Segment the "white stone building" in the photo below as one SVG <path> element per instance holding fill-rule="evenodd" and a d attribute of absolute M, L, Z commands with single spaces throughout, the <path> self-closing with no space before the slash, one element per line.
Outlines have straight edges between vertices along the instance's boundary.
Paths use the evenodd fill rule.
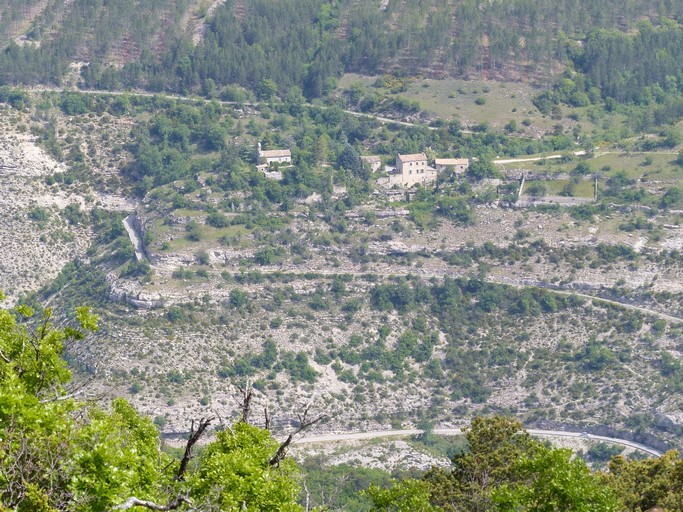
<path fill-rule="evenodd" d="M 287 164 L 291 164 L 291 152 L 289 149 L 281 150 L 265 150 L 265 151 L 261 149 L 261 144 L 259 141 L 258 146 L 258 164 L 262 164 L 269 165 L 274 163 Z"/>

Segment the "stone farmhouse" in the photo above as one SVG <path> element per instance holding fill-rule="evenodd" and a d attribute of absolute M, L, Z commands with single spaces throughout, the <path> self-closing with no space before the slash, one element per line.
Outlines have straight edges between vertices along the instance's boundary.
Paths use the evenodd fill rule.
<path fill-rule="evenodd" d="M 467 170 L 469 166 L 469 160 L 465 158 L 458 159 L 452 158 L 442 158 L 444 159 L 436 158 L 434 167 L 435 166 L 437 173 L 443 172 L 449 167 L 453 169 L 456 174 L 464 174 Z"/>
<path fill-rule="evenodd" d="M 396 185 L 405 188 L 410 188 L 418 184 L 425 184 L 436 180 L 438 173 L 442 172 L 448 168 L 453 168 L 457 174 L 463 174 L 467 169 L 469 165 L 469 159 L 436 159 L 434 167 L 430 166 L 426 154 L 422 153 L 417 154 L 397 155 L 396 163 L 396 167 L 386 166 L 387 176 L 377 181 L 380 185 L 390 188 Z"/>
<path fill-rule="evenodd" d="M 397 155 L 396 163 L 396 167 L 387 167 L 388 177 L 381 183 L 390 187 L 396 185 L 406 188 L 409 188 L 417 184 L 423 184 L 432 181 L 436 179 L 436 170 L 428 165 L 428 161 L 427 156 L 423 153 L 415 154 Z"/>
<path fill-rule="evenodd" d="M 278 163 L 291 164 L 291 152 L 289 149 L 281 150 L 261 150 L 261 144 L 259 141 L 258 146 L 258 165 L 270 165 L 274 163 Z"/>
<path fill-rule="evenodd" d="M 370 168 L 371 172 L 376 172 L 380 169 L 381 165 L 381 158 L 378 156 L 362 156 L 360 160 Z"/>
<path fill-rule="evenodd" d="M 283 150 L 262 150 L 260 141 L 258 144 L 258 158 L 257 169 L 264 173 L 266 178 L 276 180 L 281 180 L 283 176 L 280 170 L 271 168 L 271 164 L 283 164 L 286 166 L 291 166 L 291 152 L 289 149 Z"/>

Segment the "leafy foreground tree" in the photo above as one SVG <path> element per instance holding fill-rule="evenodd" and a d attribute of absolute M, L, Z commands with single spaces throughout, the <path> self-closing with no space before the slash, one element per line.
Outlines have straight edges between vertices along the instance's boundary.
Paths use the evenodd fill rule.
<path fill-rule="evenodd" d="M 605 481 L 619 493 L 627 511 L 645 511 L 659 507 L 668 512 L 683 512 L 683 461 L 677 451 L 671 450 L 658 458 L 648 459 L 635 461 L 626 459 L 622 456 L 613 457 L 609 465 L 609 473 L 605 475 Z"/>
<path fill-rule="evenodd" d="M 571 450 L 553 448 L 531 438 L 518 421 L 502 417 L 476 418 L 466 435 L 469 449 L 453 458 L 453 465 L 450 469 L 432 468 L 421 481 L 407 481 L 399 483 L 389 490 L 371 488 L 368 492 L 373 501 L 376 511 L 399 512 L 411 510 L 423 512 L 441 511 L 456 512 L 488 511 L 551 512 L 607 512 L 624 510 L 611 487 L 605 484 L 598 475 L 593 475 L 582 459 L 572 457 Z"/>
<path fill-rule="evenodd" d="M 77 400 L 69 390 L 71 374 L 62 356 L 64 348 L 97 328 L 97 320 L 86 307 L 77 310 L 78 328 L 55 329 L 51 324 L 51 311 L 46 309 L 39 323 L 26 321 L 34 314 L 29 307 L 19 306 L 16 316 L 0 308 L 0 511 L 15 510 L 22 512 L 137 510 L 144 508 L 155 510 L 298 511 L 303 509 L 295 502 L 299 491 L 297 468 L 293 461 L 283 456 L 291 438 L 281 444 L 274 440 L 269 432 L 247 424 L 248 404 L 240 422 L 218 433 L 216 440 L 208 445 L 195 464 L 190 464 L 192 448 L 210 424 L 211 418 L 194 425 L 182 461 L 174 460 L 160 450 L 158 430 L 149 418 L 141 417 L 125 400 L 115 399 L 107 411 L 90 402 Z M 310 424 L 303 415 L 302 425 Z"/>

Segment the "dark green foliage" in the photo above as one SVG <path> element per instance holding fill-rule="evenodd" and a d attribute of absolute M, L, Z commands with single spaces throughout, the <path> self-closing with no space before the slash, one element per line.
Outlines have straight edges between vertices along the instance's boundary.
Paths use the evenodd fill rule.
<path fill-rule="evenodd" d="M 151 267 L 147 261 L 145 260 L 139 262 L 135 261 L 135 262 L 132 261 L 125 265 L 118 277 L 125 278 L 136 278 L 145 277 L 150 275 L 152 271 Z"/>
<path fill-rule="evenodd" d="M 18 90 L 7 86 L 0 86 L 0 102 L 8 104 L 14 108 L 17 109 L 27 108 L 31 106 L 31 101 L 27 92 L 22 90 Z"/>
<path fill-rule="evenodd" d="M 43 223 L 48 220 L 50 215 L 48 210 L 42 207 L 36 207 L 31 208 L 28 213 L 28 218 L 39 223 Z"/>
<path fill-rule="evenodd" d="M 278 359 L 278 351 L 273 339 L 267 339 L 263 344 L 261 353 L 252 355 L 248 354 L 240 355 L 233 360 L 232 365 L 221 366 L 217 371 L 218 376 L 222 378 L 226 378 L 245 377 L 254 375 L 258 370 L 268 370 L 272 369 Z"/>
<path fill-rule="evenodd" d="M 406 282 L 398 284 L 379 285 L 372 290 L 370 299 L 372 306 L 381 311 L 386 311 L 394 309 L 400 312 L 405 312 L 411 309 L 415 303 L 415 294 L 413 288 Z"/>
<path fill-rule="evenodd" d="M 436 213 L 463 225 L 471 224 L 474 220 L 474 213 L 472 209 L 465 199 L 461 197 L 457 198 L 451 197 L 440 197 L 437 201 Z"/>
<path fill-rule="evenodd" d="M 355 150 L 351 145 L 348 144 L 344 146 L 337 159 L 337 165 L 341 168 L 351 171 L 354 175 L 363 176 L 364 172 L 364 167 L 357 152 Z"/>
<path fill-rule="evenodd" d="M 74 93 L 63 93 L 60 104 L 62 111 L 68 115 L 77 115 L 84 114 L 92 110 L 92 103 L 91 98 L 85 95 Z"/>
<path fill-rule="evenodd" d="M 419 316 L 413 321 L 413 328 L 402 332 L 393 350 L 388 350 L 386 344 L 388 330 L 382 330 L 377 337 L 358 344 L 352 338 L 347 345 L 338 349 L 337 356 L 343 363 L 362 366 L 358 376 L 370 380 L 373 371 L 392 371 L 397 379 L 401 379 L 408 359 L 425 364 L 424 375 L 438 381 L 441 389 L 447 390 L 453 400 L 467 398 L 476 403 L 484 403 L 491 394 L 490 381 L 512 374 L 529 358 L 506 340 L 486 339 L 485 348 L 473 349 L 462 342 L 484 326 L 491 326 L 499 314 L 523 317 L 545 314 L 561 314 L 568 309 L 582 306 L 582 301 L 574 297 L 559 295 L 543 289 L 517 289 L 485 282 L 476 277 L 455 279 L 446 278 L 442 283 L 426 286 L 418 281 L 405 281 L 376 285 L 370 292 L 370 302 L 373 308 L 382 311 L 396 309 L 406 316 L 417 310 Z M 439 343 L 439 337 L 421 317 L 425 307 L 438 323 L 438 329 L 446 335 L 446 346 L 441 346 L 444 356 L 436 364 L 432 358 L 432 351 Z M 590 351 L 587 355 L 581 354 L 588 366 L 605 369 L 614 356 L 608 351 L 606 361 L 600 351 Z M 535 355 L 537 363 L 541 355 Z"/>
<path fill-rule="evenodd" d="M 262 265 L 272 265 L 276 260 L 277 255 L 277 251 L 270 247 L 266 247 L 254 255 L 254 260 L 257 264 Z"/>
<path fill-rule="evenodd" d="M 593 219 L 595 214 L 601 212 L 600 207 L 592 204 L 584 204 L 572 208 L 570 214 L 574 218 L 577 220 L 582 220 L 589 221 Z"/>
<path fill-rule="evenodd" d="M 659 204 L 660 208 L 666 209 L 672 206 L 681 201 L 681 198 L 683 198 L 683 194 L 679 188 L 673 187 L 667 190 L 662 197 Z"/>
<path fill-rule="evenodd" d="M 216 228 L 223 228 L 228 227 L 231 223 L 227 216 L 219 212 L 213 212 L 208 215 L 206 219 L 206 224 Z"/>
<path fill-rule="evenodd" d="M 281 354 L 281 358 L 279 364 L 284 369 L 288 371 L 293 382 L 303 381 L 304 382 L 313 383 L 316 381 L 318 374 L 310 365 L 306 353 L 302 352 L 295 353 L 290 351 L 286 351 Z"/>
<path fill-rule="evenodd" d="M 244 306 L 248 303 L 248 298 L 246 294 L 240 290 L 235 287 L 230 293 L 230 300 L 229 298 L 230 305 L 236 308 L 240 308 Z"/>
<path fill-rule="evenodd" d="M 621 446 L 610 444 L 603 442 L 599 442 L 589 447 L 585 455 L 588 462 L 592 462 L 600 464 L 604 464 L 614 457 L 618 455 L 623 451 L 623 447 Z"/>
<path fill-rule="evenodd" d="M 42 289 L 23 298 L 21 302 L 36 308 L 40 308 L 40 302 L 44 302 L 49 297 L 59 293 L 61 302 L 66 310 L 73 310 L 86 302 L 96 306 L 108 304 L 111 287 L 104 272 L 91 263 L 86 263 L 78 260 L 66 264 L 55 279 Z"/>
<path fill-rule="evenodd" d="M 592 472 L 581 459 L 573 458 L 571 450 L 551 447 L 531 438 L 518 421 L 499 416 L 488 418 L 475 418 L 466 434 L 468 445 L 466 449 L 452 458 L 452 468 L 431 468 L 422 479 L 429 484 L 429 502 L 440 510 L 454 512 L 477 510 L 501 512 L 515 510 L 539 511 L 544 510 L 598 510 L 606 512 L 616 512 L 621 509 L 616 493 Z"/>
<path fill-rule="evenodd" d="M 547 192 L 547 187 L 542 183 L 536 182 L 532 182 L 526 187 L 524 191 L 529 195 L 534 197 L 538 197 L 545 196 Z"/>
<path fill-rule="evenodd" d="M 591 340 L 581 351 L 576 354 L 576 358 L 588 371 L 600 371 L 604 369 L 615 361 L 614 355 L 608 347 L 601 345 L 595 340 Z"/>
<path fill-rule="evenodd" d="M 389 486 L 394 478 L 405 478 L 405 472 L 398 471 L 391 473 L 380 469 L 357 467 L 343 464 L 326 467 L 324 457 L 311 457 L 302 464 L 302 469 L 305 473 L 306 483 L 310 495 L 299 497 L 302 504 L 308 497 L 311 507 L 324 506 L 332 510 L 346 510 L 363 511 L 370 510 L 370 501 L 368 497 L 359 493 L 374 484 L 383 488 Z"/>
<path fill-rule="evenodd" d="M 548 68 L 550 60 L 573 61 L 590 76 L 595 85 L 634 95 L 641 94 L 642 85 L 658 84 L 666 90 L 665 78 L 677 76 L 678 67 L 678 26 L 671 20 L 683 14 L 677 3 L 634 0 L 627 4 L 610 2 L 580 4 L 567 0 L 553 3 L 524 0 L 513 5 L 495 2 L 476 5 L 470 2 L 431 2 L 378 9 L 374 5 L 343 0 L 334 4 L 320 0 L 269 2 L 265 0 L 252 1 L 247 5 L 230 0 L 219 6 L 206 21 L 208 25 L 204 38 L 195 48 L 191 42 L 191 32 L 181 25 L 186 9 L 196 7 L 185 0 L 170 3 L 151 0 L 143 6 L 132 2 L 93 2 L 77 0 L 67 9 L 59 2 L 49 5 L 35 21 L 27 37 L 41 41 L 39 47 L 9 43 L 0 55 L 0 83 L 57 83 L 81 51 L 91 56 L 81 73 L 88 88 L 146 87 L 158 91 L 197 92 L 211 97 L 227 86 L 236 83 L 258 92 L 259 97 L 268 100 L 277 94 L 286 97 L 294 87 L 310 98 L 328 93 L 341 73 L 351 71 L 374 74 L 398 67 L 404 75 L 415 75 L 436 66 L 451 75 L 466 76 L 487 73 L 518 72 L 523 62 L 529 75 Z M 562 100 L 582 107 L 595 99 L 591 86 L 564 87 Z M 656 21 L 667 19 L 661 28 L 641 24 L 638 35 L 626 35 L 613 29 L 630 30 L 644 17 Z M 106 64 L 117 48 L 131 51 L 122 69 Z M 607 29 L 591 33 L 583 49 L 564 35 L 584 34 L 592 29 Z M 13 23 L 1 15 L 0 39 Z M 16 7 L 7 7 L 7 16 L 21 17 Z M 398 99 L 397 108 L 411 110 L 413 106 Z M 406 82 L 399 80 L 393 92 L 402 92 Z M 244 101 L 226 89 L 225 98 Z M 452 21 L 457 19 L 457 37 L 453 31 Z"/>
<path fill-rule="evenodd" d="M 168 320 L 172 323 L 189 323 L 195 320 L 195 317 L 190 306 L 186 305 L 174 305 L 169 308 L 165 315 Z"/>
<path fill-rule="evenodd" d="M 498 176 L 498 172 L 494 164 L 490 161 L 480 160 L 471 162 L 467 171 L 467 175 L 477 180 L 480 180 L 486 178 L 492 178 Z"/>
<path fill-rule="evenodd" d="M 186 238 L 191 241 L 195 242 L 200 241 L 202 237 L 202 233 L 200 228 L 196 221 L 192 220 L 186 224 L 185 230 L 186 232 Z"/>
<path fill-rule="evenodd" d="M 578 163 L 572 171 L 571 170 L 572 175 L 583 176 L 587 175 L 591 172 L 591 168 L 590 167 L 587 163 L 582 161 Z"/>
<path fill-rule="evenodd" d="M 681 66 L 681 43 L 683 39 L 683 32 L 676 22 L 667 21 L 657 28 L 648 23 L 640 23 L 637 35 L 629 35 L 614 31 L 597 30 L 590 33 L 581 54 L 577 54 L 576 61 L 586 73 L 594 85 L 601 88 L 605 96 L 613 97 L 618 101 L 628 101 L 646 103 L 657 100 L 658 90 L 665 94 L 662 88 L 670 88 L 670 76 L 675 88 L 677 75 L 683 70 Z"/>

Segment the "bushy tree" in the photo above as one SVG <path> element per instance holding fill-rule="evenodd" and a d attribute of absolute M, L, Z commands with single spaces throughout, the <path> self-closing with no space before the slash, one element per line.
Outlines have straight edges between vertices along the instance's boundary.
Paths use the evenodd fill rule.
<path fill-rule="evenodd" d="M 505 483 L 498 489 L 493 491 L 492 496 L 496 509 L 502 512 L 513 510 L 523 510 L 529 512 L 553 512 L 557 511 L 588 512 L 614 512 L 622 510 L 612 490 L 600 482 L 591 474 L 590 470 L 583 460 L 577 457 L 573 458 L 572 449 L 561 449 L 544 446 L 538 446 L 533 456 L 523 456 L 511 466 L 517 473 L 518 482 L 509 484 Z"/>
<path fill-rule="evenodd" d="M 350 145 L 346 144 L 340 153 L 337 159 L 337 164 L 339 168 L 342 168 L 352 172 L 356 176 L 367 178 L 367 176 L 357 151 Z"/>
<path fill-rule="evenodd" d="M 190 478 L 191 494 L 194 502 L 207 504 L 215 510 L 293 512 L 303 510 L 296 502 L 300 489 L 298 483 L 292 476 L 296 471 L 296 465 L 292 459 L 286 459 L 280 462 L 278 467 L 271 466 L 270 461 L 280 444 L 272 438 L 269 432 L 244 422 L 239 422 L 233 428 L 218 433 L 217 439 L 206 448 L 200 457 L 199 468 Z"/>
<path fill-rule="evenodd" d="M 431 484 L 431 503 L 446 511 L 533 511 L 537 512 L 574 511 L 612 511 L 621 510 L 614 492 L 593 475 L 582 459 L 572 457 L 571 451 L 549 447 L 531 438 L 517 420 L 498 416 L 490 418 L 476 418 L 467 433 L 468 450 L 455 456 L 451 470 L 432 469 L 425 476 L 425 480 Z"/>
<path fill-rule="evenodd" d="M 430 499 L 429 486 L 424 481 L 409 479 L 395 484 L 388 489 L 384 489 L 374 485 L 371 485 L 365 494 L 371 498 L 373 505 L 372 512 L 437 512 L 442 509 L 431 504 Z"/>
<path fill-rule="evenodd" d="M 671 512 L 683 512 L 683 463 L 678 452 L 671 450 L 660 457 L 638 461 L 628 460 L 621 456 L 614 457 L 609 464 L 609 473 L 605 476 L 605 480 L 623 500 L 624 510 L 631 511 L 650 510 L 657 506 Z"/>

